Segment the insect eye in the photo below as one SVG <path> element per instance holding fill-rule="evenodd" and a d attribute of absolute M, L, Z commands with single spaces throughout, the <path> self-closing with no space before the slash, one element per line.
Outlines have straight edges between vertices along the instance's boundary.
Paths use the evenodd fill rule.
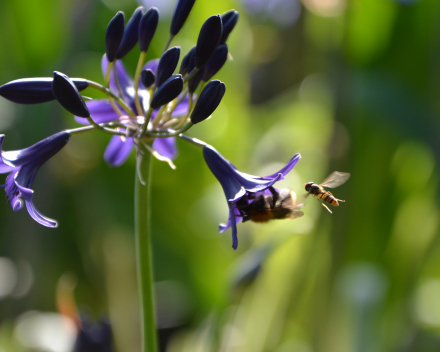
<path fill-rule="evenodd" d="M 311 185 L 311 187 L 312 191 L 316 191 L 319 190 L 319 186 L 315 184 Z"/>

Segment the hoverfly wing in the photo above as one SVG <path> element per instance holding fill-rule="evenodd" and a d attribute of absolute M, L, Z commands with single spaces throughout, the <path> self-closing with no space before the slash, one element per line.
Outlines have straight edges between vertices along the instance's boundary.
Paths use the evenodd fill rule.
<path fill-rule="evenodd" d="M 329 175 L 320 185 L 326 187 L 331 188 L 335 188 L 341 185 L 347 181 L 350 177 L 350 173 L 347 173 L 335 171 Z"/>
<path fill-rule="evenodd" d="M 296 198 L 294 206 L 294 209 L 297 210 L 307 205 L 305 204 L 307 199 L 310 194 L 311 193 L 306 193 L 296 197 Z"/>

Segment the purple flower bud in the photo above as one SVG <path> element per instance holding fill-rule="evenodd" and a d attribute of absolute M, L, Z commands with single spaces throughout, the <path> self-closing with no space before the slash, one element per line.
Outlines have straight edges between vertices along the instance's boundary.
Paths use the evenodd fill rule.
<path fill-rule="evenodd" d="M 206 64 L 214 53 L 219 43 L 222 36 L 222 20 L 219 14 L 208 18 L 203 25 L 200 31 L 197 42 L 195 57 L 195 66 L 200 69 Z"/>
<path fill-rule="evenodd" d="M 116 15 L 112 19 L 109 23 L 106 30 L 106 35 L 105 39 L 106 45 L 106 55 L 109 62 L 113 62 L 115 59 L 122 39 L 124 34 L 125 21 L 125 17 L 123 11 L 118 11 Z"/>
<path fill-rule="evenodd" d="M 131 51 L 138 41 L 139 24 L 143 14 L 142 13 L 143 7 L 141 6 L 135 10 L 124 29 L 123 36 L 116 54 L 116 59 L 120 59 Z"/>
<path fill-rule="evenodd" d="M 146 52 L 149 46 L 154 35 L 158 24 L 159 17 L 159 13 L 158 8 L 152 7 L 143 15 L 140 21 L 138 30 L 139 34 L 139 44 L 140 50 Z"/>
<path fill-rule="evenodd" d="M 191 115 L 191 122 L 194 124 L 198 123 L 206 119 L 213 113 L 220 103 L 225 93 L 225 84 L 219 80 L 215 80 L 208 83 L 203 90 L 200 95 L 198 99 L 195 107 Z"/>
<path fill-rule="evenodd" d="M 152 86 L 155 82 L 155 76 L 152 70 L 150 69 L 143 69 L 141 73 L 141 80 L 144 87 L 148 88 Z"/>
<path fill-rule="evenodd" d="M 0 95 L 13 102 L 21 104 L 33 104 L 42 103 L 54 100 L 56 99 L 52 92 L 52 86 L 53 78 L 49 77 L 44 77 L 40 78 L 30 78 L 14 80 L 5 84 L 0 87 Z M 80 92 L 81 91 L 88 87 L 88 80 L 77 78 L 73 78 L 72 81 Z"/>
<path fill-rule="evenodd" d="M 208 62 L 203 69 L 203 81 L 207 82 L 208 81 L 221 69 L 227 60 L 228 54 L 228 46 L 225 44 L 218 46 L 214 54 Z"/>
<path fill-rule="evenodd" d="M 69 77 L 60 72 L 54 71 L 54 77 L 52 85 L 52 90 L 53 94 L 60 104 L 67 110 L 73 114 L 77 116 L 84 117 L 89 117 L 90 115 L 89 111 L 77 88 L 76 87 Z"/>
<path fill-rule="evenodd" d="M 156 83 L 157 87 L 159 87 L 173 74 L 175 69 L 177 66 L 180 56 L 180 47 L 172 47 L 163 53 L 162 57 L 160 59 L 156 73 L 157 78 Z"/>
<path fill-rule="evenodd" d="M 181 75 L 177 74 L 172 76 L 165 81 L 155 93 L 152 99 L 150 106 L 151 108 L 156 109 L 170 102 L 176 98 L 181 92 L 183 88 L 183 80 Z"/>
<path fill-rule="evenodd" d="M 182 60 L 180 68 L 179 73 L 183 76 L 188 73 L 189 73 L 189 64 L 191 57 L 194 57 L 195 51 L 196 46 L 193 46 L 184 57 Z"/>
<path fill-rule="evenodd" d="M 234 10 L 230 10 L 222 15 L 223 31 L 222 36 L 220 42 L 220 44 L 224 44 L 227 40 L 229 36 L 229 35 L 232 31 L 237 23 L 239 18 L 239 14 L 238 11 Z"/>
<path fill-rule="evenodd" d="M 178 0 L 173 16 L 171 24 L 170 33 L 171 35 L 175 36 L 181 29 L 187 18 L 188 17 L 195 2 L 195 0 Z"/>

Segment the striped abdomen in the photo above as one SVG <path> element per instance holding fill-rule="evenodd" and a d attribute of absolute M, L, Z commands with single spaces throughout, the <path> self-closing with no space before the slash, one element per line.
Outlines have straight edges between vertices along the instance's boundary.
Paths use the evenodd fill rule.
<path fill-rule="evenodd" d="M 323 190 L 322 191 L 322 192 L 318 194 L 316 194 L 316 197 L 330 204 L 335 206 L 339 206 L 338 198 L 337 200 L 330 192 Z"/>

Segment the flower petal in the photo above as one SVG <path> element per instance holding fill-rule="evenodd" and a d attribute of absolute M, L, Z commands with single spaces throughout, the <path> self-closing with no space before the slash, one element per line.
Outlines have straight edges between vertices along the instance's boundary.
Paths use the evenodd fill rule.
<path fill-rule="evenodd" d="M 10 203 L 13 210 L 14 211 L 18 211 L 23 208 L 23 203 L 21 199 L 21 196 L 15 183 L 15 176 L 20 168 L 16 168 L 14 171 L 9 174 L 6 178 L 4 188 L 5 186 L 5 192 L 8 199 L 8 203 Z"/>
<path fill-rule="evenodd" d="M 232 222 L 231 213 L 230 208 L 231 210 L 231 204 L 233 203 L 229 203 L 229 213 L 228 222 L 225 224 L 220 224 L 219 227 L 219 233 L 223 233 L 224 232 L 232 226 Z M 234 204 L 234 212 L 235 216 L 234 216 L 236 225 L 242 221 L 242 217 L 239 211 L 235 205 L 235 202 Z"/>
<path fill-rule="evenodd" d="M 86 102 L 88 108 L 91 116 L 94 121 L 99 124 L 116 120 L 120 117 L 114 110 L 111 104 L 106 100 L 102 99 L 100 100 L 93 100 Z M 76 121 L 81 124 L 88 125 L 89 123 L 87 119 L 82 117 L 75 116 Z"/>
<path fill-rule="evenodd" d="M 38 212 L 33 203 L 33 190 L 25 187 L 20 186 L 16 181 L 15 184 L 21 197 L 25 200 L 27 210 L 30 216 L 36 221 L 44 226 L 54 228 L 58 226 L 58 222 L 45 216 Z"/>
<path fill-rule="evenodd" d="M 128 158 L 132 152 L 134 143 L 133 138 L 126 138 L 124 142 L 120 136 L 112 136 L 112 137 L 108 145 L 104 154 L 104 158 L 106 162 L 112 166 L 117 167 L 123 164 Z"/>
<path fill-rule="evenodd" d="M 67 131 L 61 131 L 27 148 L 19 150 L 2 152 L 2 159 L 5 164 L 17 167 L 24 165 L 28 168 L 37 169 L 65 146 L 72 136 Z"/>
<path fill-rule="evenodd" d="M 236 211 L 235 203 L 233 202 L 229 202 L 229 208 L 230 218 L 232 233 L 232 247 L 235 251 L 237 249 L 238 245 L 238 235 L 237 231 L 236 222 L 235 209 Z"/>
<path fill-rule="evenodd" d="M 211 145 L 206 145 L 203 149 L 204 158 L 209 167 L 221 184 L 225 192 L 228 201 L 235 201 L 244 195 L 246 191 L 255 192 L 261 191 L 268 188 L 283 178 L 282 174 L 278 174 L 276 177 L 267 180 L 260 177 L 254 176 L 239 172 L 235 167 L 216 150 Z"/>
<path fill-rule="evenodd" d="M 172 114 L 173 119 L 174 118 L 177 118 L 185 115 L 188 111 L 189 99 L 189 95 L 187 94 L 182 101 L 177 105 Z"/>
<path fill-rule="evenodd" d="M 271 179 L 281 174 L 284 176 L 288 174 L 296 165 L 301 157 L 302 156 L 298 153 L 296 153 L 288 162 L 284 167 L 274 174 L 263 177 L 265 180 Z"/>
<path fill-rule="evenodd" d="M 174 159 L 177 155 L 176 137 L 170 137 L 168 138 L 159 138 L 154 141 L 152 146 L 161 155 L 170 159 Z"/>
<path fill-rule="evenodd" d="M 56 220 L 48 218 L 40 213 L 38 211 L 35 207 L 32 201 L 26 201 L 26 205 L 29 215 L 36 221 L 44 226 L 54 228 L 58 227 L 58 224 Z"/>
<path fill-rule="evenodd" d="M 0 173 L 5 173 L 10 172 L 14 169 L 13 166 L 8 165 L 4 163 L 2 157 L 1 153 L 3 140 L 5 136 L 6 135 L 2 135 L 4 134 L 0 135 Z"/>

